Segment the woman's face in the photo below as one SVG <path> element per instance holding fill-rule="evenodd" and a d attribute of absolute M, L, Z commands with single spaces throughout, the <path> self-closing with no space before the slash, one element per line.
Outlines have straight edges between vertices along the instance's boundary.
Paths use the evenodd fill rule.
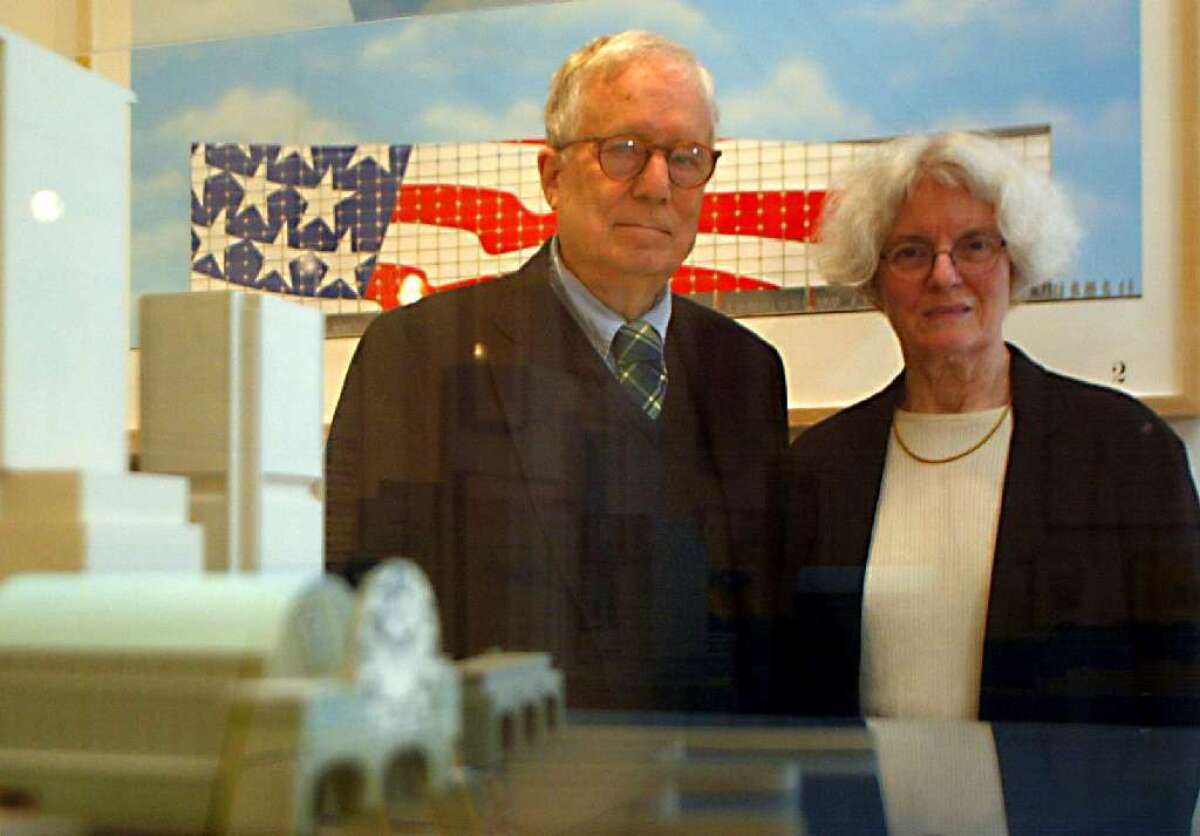
<path fill-rule="evenodd" d="M 965 273 L 948 255 L 956 243 L 980 234 L 1000 238 L 993 207 L 961 187 L 944 185 L 929 179 L 919 181 L 910 198 L 901 207 L 882 251 L 886 253 L 905 243 L 930 246 L 936 252 L 931 270 L 914 272 L 895 269 L 882 259 L 876 281 L 880 306 L 898 336 L 906 361 L 986 352 L 1002 344 L 1002 324 L 1009 307 L 1011 261 L 1003 249 L 993 263 L 982 269 L 965 265 Z"/>

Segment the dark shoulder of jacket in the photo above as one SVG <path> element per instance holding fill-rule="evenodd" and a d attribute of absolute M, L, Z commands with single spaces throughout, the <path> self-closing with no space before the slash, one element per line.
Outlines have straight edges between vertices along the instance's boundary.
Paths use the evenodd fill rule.
<path fill-rule="evenodd" d="M 1056 507 L 1069 509 L 1082 502 L 1096 502 L 1097 495 L 1121 509 L 1122 519 L 1131 524 L 1154 527 L 1184 525 L 1194 527 L 1200 523 L 1200 509 L 1184 442 L 1164 420 L 1137 399 L 1117 390 L 1035 367 L 1041 372 L 1041 419 L 1049 425 L 1043 430 L 1046 446 L 1037 449 L 1052 472 L 1069 478 L 1056 480 L 1053 498 Z M 1020 427 L 1021 409 L 1014 392 L 1014 417 Z"/>
<path fill-rule="evenodd" d="M 878 422 L 881 410 L 887 412 L 887 403 L 895 398 L 893 390 L 898 381 L 894 380 L 872 395 L 851 405 L 824 419 L 804 431 L 792 442 L 789 454 L 792 458 L 805 458 L 828 452 L 836 452 L 844 439 L 858 436 L 871 430 Z"/>
<path fill-rule="evenodd" d="M 673 316 L 677 314 L 690 318 L 699 334 L 720 332 L 720 338 L 725 339 L 736 338 L 744 341 L 747 347 L 763 351 L 778 358 L 778 351 L 772 344 L 728 315 L 719 312 L 679 294 L 673 294 L 672 302 Z"/>
<path fill-rule="evenodd" d="M 419 341 L 449 333 L 450 326 L 472 321 L 501 303 L 497 300 L 509 291 L 509 285 L 517 274 L 512 272 L 477 284 L 431 294 L 411 304 L 380 313 L 369 323 L 362 336 L 363 343 L 391 341 L 404 338 Z"/>
<path fill-rule="evenodd" d="M 1183 452 L 1183 442 L 1169 425 L 1151 409 L 1135 397 L 1114 388 L 1082 380 L 1037 366 L 1046 377 L 1046 381 L 1051 390 L 1046 409 L 1054 416 L 1056 428 L 1068 430 L 1070 434 L 1078 434 L 1082 429 L 1087 437 L 1107 436 L 1125 439 L 1138 438 L 1149 444 L 1163 444 Z M 1020 404 L 1015 404 L 1019 415 Z"/>

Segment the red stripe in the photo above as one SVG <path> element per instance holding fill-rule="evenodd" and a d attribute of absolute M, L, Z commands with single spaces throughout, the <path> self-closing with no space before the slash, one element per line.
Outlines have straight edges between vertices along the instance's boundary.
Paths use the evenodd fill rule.
<path fill-rule="evenodd" d="M 417 223 L 463 230 L 477 235 L 482 249 L 490 255 L 498 255 L 539 245 L 555 233 L 556 221 L 553 213 L 539 215 L 531 212 L 511 193 L 496 190 L 448 185 L 401 185 L 392 222 Z"/>
<path fill-rule="evenodd" d="M 747 291 L 772 291 L 780 289 L 777 285 L 755 278 L 713 269 L 683 266 L 672 277 L 671 285 L 672 291 L 678 294 Z M 439 293 L 488 281 L 497 278 L 496 273 L 482 276 L 440 284 L 432 288 L 433 292 Z"/>
<path fill-rule="evenodd" d="M 813 240 L 825 197 L 825 191 L 740 191 L 705 194 L 699 228 L 700 233 L 733 234 L 805 242 Z"/>
<path fill-rule="evenodd" d="M 364 298 L 375 301 L 386 311 L 399 305 L 399 293 L 403 279 L 414 274 L 420 277 L 426 294 L 444 292 L 496 279 L 497 274 L 489 274 L 440 284 L 434 287 L 428 283 L 426 273 L 419 268 L 409 265 L 398 265 L 390 263 L 381 263 L 376 266 L 368 283 Z M 671 283 L 672 291 L 681 294 L 747 291 L 770 291 L 779 289 L 777 285 L 751 277 L 708 268 L 683 266 L 673 275 Z"/>
<path fill-rule="evenodd" d="M 491 189 L 446 185 L 401 185 L 391 222 L 416 223 L 463 230 L 477 235 L 482 249 L 490 255 L 498 255 L 537 246 L 554 234 L 557 222 L 554 213 L 539 214 L 529 211 L 512 193 Z M 824 191 L 785 191 L 751 192 L 712 192 L 704 197 L 699 224 L 700 233 L 738 235 L 803 242 L 812 241 L 825 197 Z"/>

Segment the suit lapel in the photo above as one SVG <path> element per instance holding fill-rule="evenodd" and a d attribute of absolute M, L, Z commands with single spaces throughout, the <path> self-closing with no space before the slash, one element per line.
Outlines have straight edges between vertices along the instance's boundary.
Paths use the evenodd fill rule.
<path fill-rule="evenodd" d="M 514 276 L 499 280 L 506 285 L 484 318 L 486 361 L 501 410 L 521 469 L 523 487 L 549 545 L 553 546 L 552 528 L 548 526 L 546 503 L 553 498 L 539 487 L 555 484 L 555 453 L 563 439 L 561 413 L 574 409 L 583 396 L 578 356 L 571 348 L 573 322 L 548 282 L 549 258 L 545 247 Z"/>
<path fill-rule="evenodd" d="M 672 313 L 669 323 L 667 341 L 671 350 L 680 360 L 683 374 L 687 375 L 687 386 L 697 409 L 702 430 L 707 433 L 718 471 L 724 484 L 729 464 L 726 446 L 722 443 L 729 435 L 728 428 L 722 417 L 732 411 L 717 408 L 721 387 L 713 382 L 720 379 L 720 369 L 715 367 L 720 355 L 712 357 L 706 370 L 699 354 L 702 340 L 696 320 L 688 304 L 675 297 L 672 301 Z M 702 368 L 707 379 L 707 385 L 700 379 Z M 668 388 L 672 384 L 668 378 Z"/>
<path fill-rule="evenodd" d="M 588 663 L 597 666 L 598 680 L 615 682 L 619 678 L 608 671 L 609 655 L 596 638 L 603 632 L 592 626 L 592 614 L 581 589 L 579 558 L 584 548 L 584 533 L 574 495 L 576 474 L 565 472 L 580 437 L 582 412 L 613 379 L 549 283 L 549 252 L 545 247 L 514 276 L 499 280 L 508 283 L 483 322 L 487 367 L 520 470 L 521 485 L 533 514 L 530 523 L 540 534 L 550 566 L 562 586 L 580 639 L 589 645 Z"/>
<path fill-rule="evenodd" d="M 604 386 L 613 384 L 609 373 L 548 282 L 548 250 L 544 248 L 515 275 L 498 281 L 507 283 L 488 309 L 483 324 L 487 368 L 520 471 L 520 490 L 524 491 L 548 554 L 555 555 L 556 564 L 581 545 L 569 538 L 580 534 L 580 525 L 564 525 L 564 515 L 577 514 L 577 474 L 570 471 L 586 412 Z M 562 579 L 576 593 L 575 579 L 566 576 Z"/>
<path fill-rule="evenodd" d="M 701 358 L 701 346 L 715 346 L 716 340 L 706 340 L 699 321 L 687 300 L 673 299 L 673 308 L 668 330 L 668 347 L 680 360 L 688 389 L 696 409 L 699 428 L 707 447 L 711 451 L 727 527 L 733 544 L 746 542 L 744 534 L 738 530 L 744 516 L 733 511 L 739 507 L 739 499 L 759 499 L 758 492 L 746 483 L 754 478 L 752 465 L 757 463 L 757 457 L 747 455 L 744 440 L 756 433 L 756 428 L 739 423 L 737 416 L 745 416 L 745 411 L 731 408 L 724 398 L 730 376 L 722 367 L 723 354 L 718 351 Z"/>

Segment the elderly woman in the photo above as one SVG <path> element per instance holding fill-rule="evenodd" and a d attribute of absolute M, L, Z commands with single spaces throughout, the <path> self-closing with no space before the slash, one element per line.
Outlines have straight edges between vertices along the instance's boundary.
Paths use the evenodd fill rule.
<path fill-rule="evenodd" d="M 1182 443 L 1149 409 L 1124 394 L 1047 371 L 1001 337 L 1005 315 L 1024 291 L 1066 268 L 1078 238 L 1078 226 L 1058 189 L 990 139 L 955 133 L 894 140 L 851 174 L 828 205 L 822 229 L 822 267 L 830 283 L 864 285 L 900 341 L 905 369 L 887 388 L 803 433 L 789 454 L 786 582 L 790 633 L 799 649 L 784 667 L 797 678 L 786 688 L 794 711 L 832 715 L 1156 723 L 1198 723 L 1197 622 L 1200 615 L 1200 511 Z"/>

